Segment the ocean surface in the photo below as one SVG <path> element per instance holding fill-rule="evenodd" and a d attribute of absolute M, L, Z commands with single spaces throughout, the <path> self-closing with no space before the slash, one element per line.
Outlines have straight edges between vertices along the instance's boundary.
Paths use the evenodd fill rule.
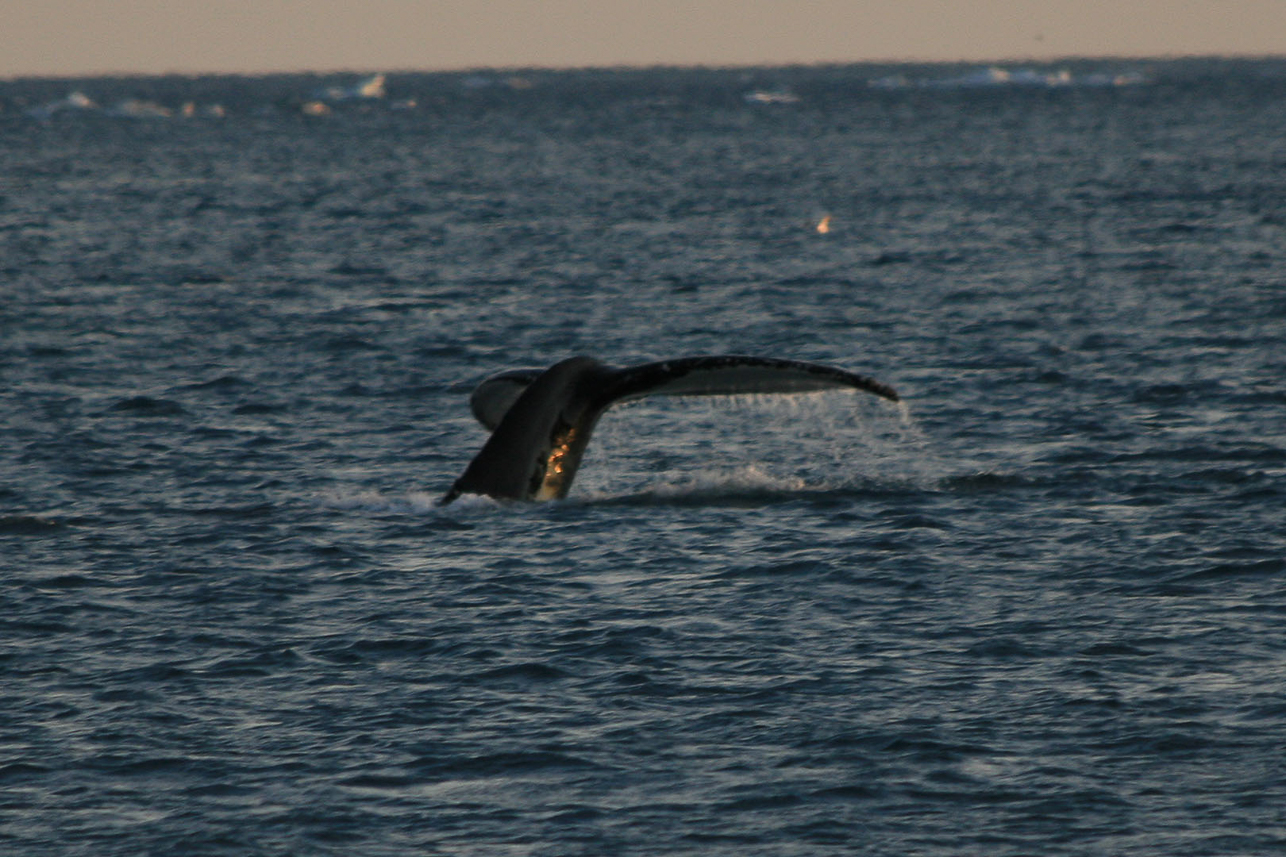
<path fill-rule="evenodd" d="M 396 74 L 362 85 L 359 75 L 0 81 L 0 852 L 42 855 L 1264 855 L 1286 847 L 1286 61 L 1207 60 L 986 69 L 936 66 Z M 607 413 L 567 500 L 524 505 L 474 498 L 434 505 L 485 440 L 467 396 L 490 373 L 588 354 L 615 365 L 726 352 L 817 361 L 870 375 L 897 388 L 906 407 L 856 393 L 645 400 Z"/>

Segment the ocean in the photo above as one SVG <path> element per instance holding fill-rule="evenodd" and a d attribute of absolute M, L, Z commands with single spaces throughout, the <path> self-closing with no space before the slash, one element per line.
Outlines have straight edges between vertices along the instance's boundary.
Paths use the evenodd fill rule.
<path fill-rule="evenodd" d="M 555 71 L 0 81 L 0 851 L 25 855 L 1144 855 L 1262 855 L 1286 848 L 1286 61 L 1173 60 L 995 67 L 899 66 Z M 607 411 L 565 501 L 436 503 L 488 437 L 469 412 L 469 392 L 490 374 L 584 354 L 620 366 L 691 355 L 741 354 L 824 362 L 895 386 L 903 406 L 853 392 L 646 399 Z"/>

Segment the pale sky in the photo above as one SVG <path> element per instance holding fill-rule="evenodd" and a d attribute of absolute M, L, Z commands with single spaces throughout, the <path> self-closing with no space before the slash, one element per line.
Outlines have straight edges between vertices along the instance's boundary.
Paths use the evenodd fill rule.
<path fill-rule="evenodd" d="M 1286 55 L 1286 0 L 687 0 L 255 0 L 0 0 L 0 77 L 82 75 L 104 73 L 254 73 L 280 71 L 395 71 L 509 67 L 568 67 L 634 65 L 744 65 L 905 60 L 1021 61 L 1073 57 L 1147 57 L 1189 55 Z"/>

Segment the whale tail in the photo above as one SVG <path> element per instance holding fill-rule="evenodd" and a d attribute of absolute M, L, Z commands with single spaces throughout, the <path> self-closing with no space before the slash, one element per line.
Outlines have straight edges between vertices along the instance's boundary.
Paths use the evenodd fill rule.
<path fill-rule="evenodd" d="M 771 358 L 730 355 L 688 357 L 614 369 L 589 357 L 572 357 L 546 369 L 514 369 L 485 379 L 469 398 L 475 417 L 493 434 L 439 503 L 447 505 L 463 493 L 475 493 L 502 499 L 541 500 L 566 497 L 597 421 L 604 411 L 615 404 L 657 395 L 795 394 L 847 388 L 868 392 L 893 401 L 900 400 L 895 389 L 868 377 L 822 364 Z"/>

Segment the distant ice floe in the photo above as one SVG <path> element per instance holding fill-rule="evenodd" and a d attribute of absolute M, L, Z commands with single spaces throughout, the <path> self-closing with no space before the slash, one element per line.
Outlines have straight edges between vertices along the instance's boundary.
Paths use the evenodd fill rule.
<path fill-rule="evenodd" d="M 175 111 L 157 102 L 134 98 L 125 99 L 105 109 L 82 91 L 74 91 L 63 99 L 27 109 L 25 115 L 38 120 L 50 120 L 56 115 L 68 113 L 95 114 L 114 118 L 145 119 L 169 118 L 175 115 Z M 226 116 L 226 111 L 220 104 L 202 105 L 189 102 L 180 107 L 179 114 L 185 117 L 201 117 L 221 118 Z"/>
<path fill-rule="evenodd" d="M 127 99 L 104 111 L 106 115 L 121 118 L 167 118 L 173 115 L 173 111 L 157 103 L 139 99 Z"/>
<path fill-rule="evenodd" d="M 378 73 L 358 81 L 353 86 L 329 86 L 313 91 L 311 98 L 301 105 L 301 110 L 305 115 L 316 116 L 324 116 L 332 112 L 332 105 L 355 101 L 376 101 L 386 98 L 386 74 Z"/>
<path fill-rule="evenodd" d="M 218 119 L 227 118 L 228 110 L 219 103 L 202 104 L 192 101 L 185 102 L 176 108 L 142 98 L 127 98 L 105 108 L 82 91 L 77 90 L 58 100 L 26 109 L 25 114 L 31 118 L 46 121 L 60 114 L 71 113 L 130 119 L 168 119 L 172 117 Z M 325 116 L 342 103 L 382 102 L 392 110 L 405 110 L 417 107 L 414 99 L 386 101 L 386 74 L 378 73 L 362 78 L 349 86 L 333 85 L 315 90 L 295 103 L 305 115 Z M 274 108 L 271 104 L 260 107 L 261 112 L 269 112 Z"/>
<path fill-rule="evenodd" d="M 788 90 L 782 89 L 772 90 L 755 90 L 746 93 L 743 97 L 745 102 L 751 104 L 794 104 L 800 101 L 799 97 Z"/>
<path fill-rule="evenodd" d="M 1142 85 L 1149 82 L 1148 78 L 1139 72 L 1107 73 L 1098 72 L 1077 76 L 1067 69 L 1045 71 L 1027 68 L 1012 70 L 996 66 L 991 66 L 957 75 L 935 78 L 910 78 L 902 73 L 869 80 L 868 84 L 871 88 L 889 90 L 912 89 L 961 89 L 1018 88 L 1115 87 Z"/>
<path fill-rule="evenodd" d="M 41 106 L 31 108 L 26 111 L 27 115 L 39 119 L 47 119 L 56 114 L 67 111 L 88 111 L 97 109 L 97 104 L 81 91 L 74 91 L 64 98 Z"/>
<path fill-rule="evenodd" d="M 325 87 L 315 91 L 312 96 L 313 100 L 332 102 L 338 102 L 354 100 L 362 100 L 381 99 L 386 96 L 386 75 L 382 73 L 377 73 L 361 80 L 349 87 L 335 86 Z"/>

